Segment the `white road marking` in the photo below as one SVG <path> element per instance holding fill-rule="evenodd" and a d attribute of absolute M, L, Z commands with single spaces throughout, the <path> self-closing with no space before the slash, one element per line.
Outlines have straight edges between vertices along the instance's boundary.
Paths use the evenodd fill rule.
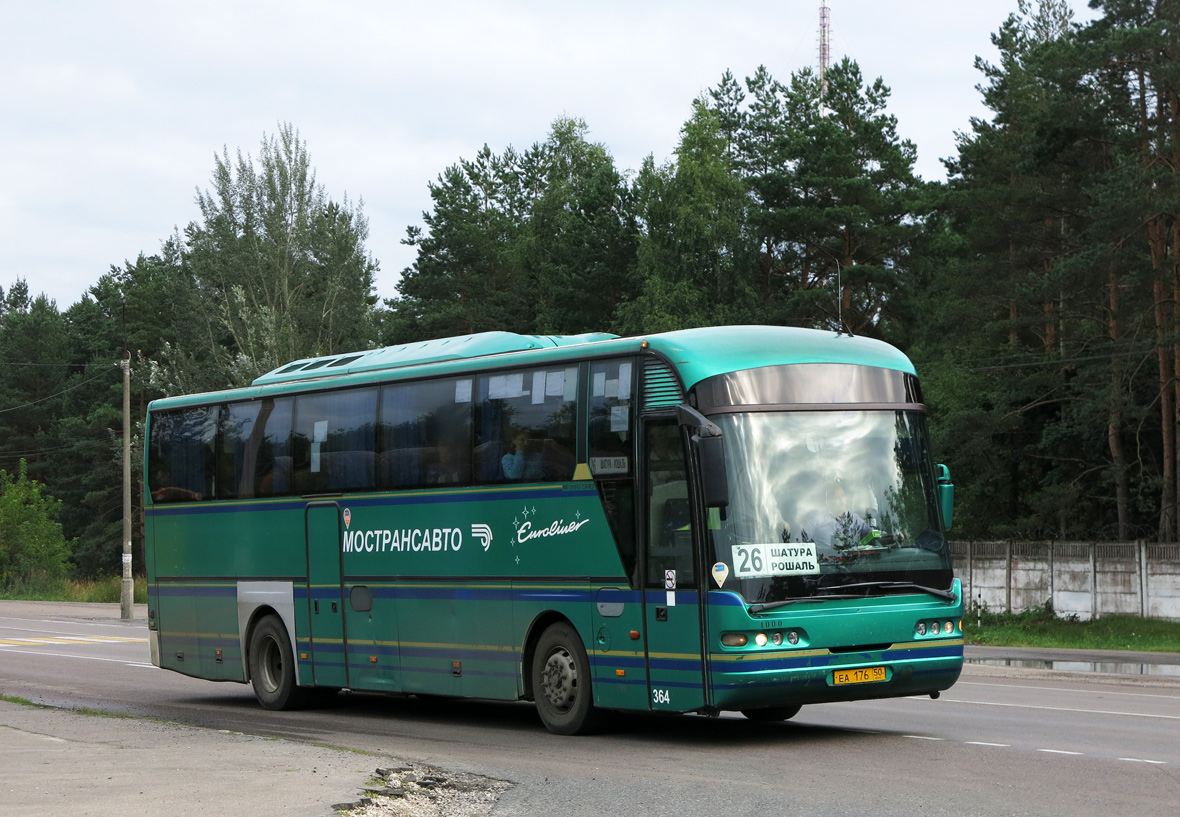
<path fill-rule="evenodd" d="M 0 645 L 11 646 L 20 646 L 25 644 L 42 645 L 67 644 L 108 644 L 131 643 L 147 643 L 147 638 L 107 637 L 63 637 L 35 638 L 21 637 L 19 638 L 0 638 Z"/>
<path fill-rule="evenodd" d="M 955 683 L 955 688 L 969 686 L 989 687 L 1006 689 L 1047 691 L 1061 693 L 1085 694 L 1093 696 L 1095 692 L 1091 689 L 1077 689 L 1007 684 L 961 681 Z M 1104 689 L 1100 694 L 1104 696 L 1115 696 L 1157 698 L 1168 700 L 1177 700 L 1180 695 L 1170 695 L 1143 693 L 1108 691 Z M 929 696 L 908 696 L 917 699 L 925 699 Z"/>
<path fill-rule="evenodd" d="M 1063 707 L 978 701 L 974 701 L 951 698 L 943 698 L 948 702 L 972 705 L 1065 712 L 1080 714 L 1090 714 L 1146 718 L 1151 719 L 1180 720 L 1180 715 L 1167 715 L 1105 710 L 1097 710 Z"/>
<path fill-rule="evenodd" d="M 119 663 L 132 667 L 137 667 L 155 669 L 154 665 L 147 663 L 128 661 L 124 659 L 119 659 L 94 656 L 73 655 L 69 654 L 53 653 L 22 649 L 15 649 L 0 647 L 0 653 L 6 652 L 24 655 L 35 655 L 56 658 L 67 658 L 98 661 L 103 661 Z"/>

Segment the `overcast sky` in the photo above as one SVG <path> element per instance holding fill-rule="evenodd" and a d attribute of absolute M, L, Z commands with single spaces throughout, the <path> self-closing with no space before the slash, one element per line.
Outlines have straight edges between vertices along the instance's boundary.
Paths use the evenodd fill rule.
<path fill-rule="evenodd" d="M 305 141 L 319 181 L 332 199 L 363 200 L 371 231 L 367 246 L 380 265 L 377 293 L 389 298 L 413 254 L 399 242 L 430 204 L 427 185 L 448 165 L 473 156 L 486 142 L 495 153 L 541 141 L 558 115 L 583 117 L 591 140 L 606 144 L 621 171 L 636 170 L 649 153 L 660 163 L 670 158 L 693 100 L 729 70 L 742 80 L 763 64 L 779 80 L 817 62 L 819 0 L 598 0 L 534 2 L 232 0 L 171 3 L 130 0 L 0 0 L 0 285 L 6 290 L 20 277 L 67 309 L 111 266 L 158 252 L 162 241 L 198 216 L 194 193 L 210 187 L 215 155 L 225 147 L 256 155 L 263 135 L 290 121 Z M 917 172 L 927 180 L 946 177 L 940 160 L 955 153 L 955 132 L 968 130 L 971 116 L 983 116 L 974 56 L 996 61 L 989 37 L 1016 7 L 1016 0 L 830 0 L 833 63 L 845 55 L 857 60 L 867 81 L 880 76 L 892 90 L 890 110 L 899 119 L 899 134 L 918 146 Z M 1087 13 L 1081 0 L 1074 1 L 1079 18 Z"/>

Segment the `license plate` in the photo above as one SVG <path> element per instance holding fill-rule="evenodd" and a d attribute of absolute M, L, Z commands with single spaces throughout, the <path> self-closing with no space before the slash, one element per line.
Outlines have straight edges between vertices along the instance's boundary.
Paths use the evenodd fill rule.
<path fill-rule="evenodd" d="M 886 670 L 884 666 L 871 667 L 847 670 L 834 670 L 834 684 L 838 685 L 877 682 L 887 681 Z"/>

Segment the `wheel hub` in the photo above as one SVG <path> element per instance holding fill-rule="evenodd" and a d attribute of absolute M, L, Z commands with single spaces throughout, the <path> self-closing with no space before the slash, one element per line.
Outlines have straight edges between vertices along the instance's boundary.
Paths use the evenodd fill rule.
<path fill-rule="evenodd" d="M 576 697 L 577 687 L 577 673 L 573 658 L 569 652 L 563 648 L 555 649 L 549 656 L 542 673 L 542 690 L 546 698 L 553 707 L 560 711 L 568 710 Z"/>

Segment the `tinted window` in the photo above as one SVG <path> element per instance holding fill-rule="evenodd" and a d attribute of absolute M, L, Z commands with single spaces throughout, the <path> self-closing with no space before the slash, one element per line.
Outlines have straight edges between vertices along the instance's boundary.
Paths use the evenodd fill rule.
<path fill-rule="evenodd" d="M 256 457 L 259 440 L 253 435 L 260 406 L 258 402 L 227 404 L 220 409 L 220 428 L 217 463 L 217 498 L 254 497 L 256 488 Z"/>
<path fill-rule="evenodd" d="M 476 413 L 474 458 L 475 478 L 481 482 L 517 481 L 562 481 L 572 478 L 576 464 L 575 430 L 578 371 L 576 366 L 568 367 L 518 370 L 477 376 L 475 380 Z"/>
<path fill-rule="evenodd" d="M 587 429 L 589 462 L 620 557 L 630 579 L 635 583 L 636 552 L 634 459 L 635 437 L 634 368 L 630 359 L 594 362 L 590 366 L 590 390 Z"/>
<path fill-rule="evenodd" d="M 648 586 L 663 587 L 669 571 L 675 571 L 676 585 L 682 588 L 695 586 L 695 578 L 687 475 L 680 430 L 675 420 L 668 418 L 646 423 L 645 449 L 647 453 L 646 490 L 648 501 Z"/>
<path fill-rule="evenodd" d="M 174 411 L 153 413 L 152 418 L 149 458 L 149 489 L 155 503 L 201 500 L 212 497 L 216 488 L 214 458 L 218 407 L 198 407 Z"/>
<path fill-rule="evenodd" d="M 634 415 L 634 368 L 630 360 L 594 362 L 591 366 L 591 388 L 588 421 L 589 462 L 591 471 L 596 478 L 633 474 L 635 420 Z"/>
<path fill-rule="evenodd" d="M 392 488 L 405 488 L 434 485 L 463 485 L 471 483 L 472 378 L 462 378 L 385 386 L 382 391 L 381 410 L 382 448 L 378 462 L 380 486 Z"/>
<path fill-rule="evenodd" d="M 330 493 L 375 488 L 375 461 L 377 405 L 377 389 L 369 388 L 299 395 L 295 402 L 295 420 L 292 438 L 292 473 L 294 492 L 299 494 Z"/>

